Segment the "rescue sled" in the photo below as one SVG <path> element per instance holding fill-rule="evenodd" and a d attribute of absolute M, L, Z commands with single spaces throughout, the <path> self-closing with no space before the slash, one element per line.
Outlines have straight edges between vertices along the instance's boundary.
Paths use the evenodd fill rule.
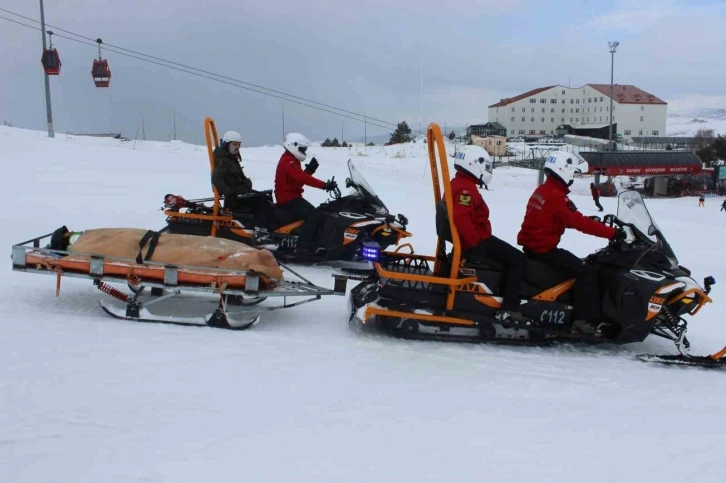
<path fill-rule="evenodd" d="M 143 249 L 148 240 L 141 242 L 137 259 L 75 252 L 50 248 L 52 233 L 12 245 L 12 271 L 56 276 L 56 296 L 60 295 L 62 277 L 69 277 L 91 280 L 100 291 L 121 302 L 122 306 L 102 300 L 98 303 L 106 313 L 116 318 L 133 321 L 202 326 L 239 330 L 249 329 L 258 323 L 264 313 L 309 303 L 328 295 L 345 295 L 346 279 L 336 279 L 334 290 L 318 286 L 288 268 L 287 272 L 295 279 L 276 280 L 256 270 L 235 270 L 155 262 L 147 259 L 154 247 Z M 190 293 L 215 294 L 218 298 L 217 308 L 208 313 L 181 317 L 170 314 L 156 313 L 150 308 L 162 301 Z M 109 284 L 127 284 L 133 292 L 129 294 Z M 257 305 L 267 299 L 274 300 L 274 304 L 263 306 Z M 145 295 L 145 288 L 150 288 L 152 298 Z"/>
<path fill-rule="evenodd" d="M 349 298 L 349 325 L 356 330 L 380 329 L 405 337 L 433 336 L 437 338 L 462 337 L 471 340 L 537 343 L 559 340 L 622 344 L 641 342 L 651 334 L 673 341 L 680 354 L 675 356 L 641 356 L 641 360 L 709 366 L 726 366 L 726 350 L 705 358 L 690 356 L 685 316 L 697 314 L 705 304 L 713 302 L 708 295 L 715 279 L 706 277 L 702 286 L 692 278 L 689 270 L 679 265 L 674 253 L 648 212 L 638 192 L 623 192 L 619 198 L 618 216 L 608 215 L 603 223 L 624 228 L 629 238 L 621 244 L 611 244 L 587 257 L 587 262 L 598 267 L 604 289 L 601 299 L 603 317 L 596 334 L 581 333 L 573 327 L 573 279 L 566 279 L 545 265 L 529 258 L 519 310 L 529 319 L 522 323 L 497 320 L 496 315 L 501 306 L 504 267 L 496 260 L 463 260 L 459 235 L 453 221 L 450 176 L 441 132 L 438 125 L 432 123 L 427 130 L 438 238 L 436 254 L 431 256 L 413 253 L 385 252 L 375 267 L 375 274 L 352 289 Z"/>
<path fill-rule="evenodd" d="M 213 197 L 189 200 L 179 195 L 166 194 L 164 201 L 164 213 L 167 217 L 165 230 L 171 233 L 221 237 L 255 246 L 272 249 L 279 260 L 290 262 L 309 263 L 323 262 L 327 265 L 355 268 L 361 270 L 370 270 L 371 251 L 377 253 L 399 243 L 401 239 L 412 236 L 406 231 L 407 219 L 403 214 L 393 215 L 350 160 L 348 166 L 350 175 L 346 180 L 346 187 L 351 189 L 351 193 L 343 196 L 338 188 L 331 193 L 331 199 L 316 208 L 323 213 L 316 241 L 316 252 L 302 257 L 297 250 L 298 236 L 304 224 L 303 220 L 288 220 L 286 215 L 274 204 L 271 190 L 250 192 L 238 196 L 235 212 L 222 207 L 221 196 L 213 185 Z M 208 117 L 205 120 L 205 133 L 211 173 L 215 170 L 213 150 L 220 144 L 214 120 Z M 338 264 L 329 262 L 360 262 Z"/>

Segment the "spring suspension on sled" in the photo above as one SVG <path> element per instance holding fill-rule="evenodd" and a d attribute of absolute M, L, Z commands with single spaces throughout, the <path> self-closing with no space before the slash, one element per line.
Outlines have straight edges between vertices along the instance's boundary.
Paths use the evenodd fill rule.
<path fill-rule="evenodd" d="M 98 289 L 104 293 L 120 301 L 124 302 L 128 302 L 130 297 L 126 294 L 119 290 L 102 282 L 103 281 L 94 281 L 94 282 Z"/>

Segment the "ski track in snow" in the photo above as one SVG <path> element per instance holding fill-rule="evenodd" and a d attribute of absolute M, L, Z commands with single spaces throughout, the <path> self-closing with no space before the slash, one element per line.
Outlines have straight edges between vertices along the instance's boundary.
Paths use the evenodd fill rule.
<path fill-rule="evenodd" d="M 60 297 L 55 299 L 55 278 L 12 272 L 7 258 L 0 287 L 0 480 L 9 482 L 94 481 L 153 482 L 248 481 L 489 481 L 504 482 L 719 481 L 726 466 L 723 450 L 725 381 L 724 371 L 645 364 L 634 359 L 637 353 L 675 352 L 671 343 L 653 338 L 628 346 L 559 344 L 540 347 L 407 340 L 352 332 L 347 327 L 346 298 L 335 296 L 295 308 L 263 314 L 261 324 L 245 332 L 120 321 L 106 316 L 97 305 L 104 296 L 88 281 L 63 278 Z M 111 227 L 161 228 L 165 219 L 159 210 L 166 192 L 201 198 L 211 192 L 205 149 L 181 143 L 129 142 L 78 137 L 49 140 L 44 133 L 0 127 L 0 157 L 9 171 L 2 179 L 2 191 L 13 204 L 2 212 L 1 242 L 8 256 L 11 244 L 49 232 L 65 223 L 71 230 Z M 423 145 L 376 147 L 354 160 L 392 212 L 408 215 L 417 253 L 433 252 L 435 241 L 430 179 Z M 695 198 L 645 201 L 679 257 L 699 280 L 711 274 L 721 283 L 726 271 L 721 243 L 726 233 L 726 215 L 718 211 L 721 200 L 709 199 L 700 210 Z M 513 244 L 536 176 L 534 170 L 496 168 L 491 191 L 482 192 L 491 209 L 494 233 Z M 715 302 L 691 320 L 689 337 L 695 353 L 712 353 L 726 344 L 726 327 L 720 315 L 721 284 L 711 292 Z M 281 147 L 244 148 L 244 166 L 258 188 L 269 189 Z M 319 178 L 346 179 L 345 160 L 364 149 L 312 149 L 320 162 Z M 157 305 L 185 316 L 216 303 L 210 296 L 188 295 Z M 602 246 L 601 240 L 568 232 L 562 244 L 582 256 Z M 333 287 L 328 270 L 291 266 L 316 283 Z M 590 197 L 574 195 L 573 200 L 585 214 L 595 214 Z M 323 192 L 306 188 L 306 197 L 315 204 L 326 199 Z M 585 192 L 590 179 L 580 179 L 572 192 Z M 615 212 L 616 200 L 604 198 L 605 212 Z"/>

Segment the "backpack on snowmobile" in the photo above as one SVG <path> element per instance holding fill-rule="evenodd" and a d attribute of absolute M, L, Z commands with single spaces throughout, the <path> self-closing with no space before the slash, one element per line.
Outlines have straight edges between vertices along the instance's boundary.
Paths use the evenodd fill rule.
<path fill-rule="evenodd" d="M 273 202 L 272 191 L 254 191 L 240 195 L 235 201 L 231 210 L 222 207 L 221 198 L 216 188 L 212 186 L 214 198 L 187 200 L 177 195 L 166 195 L 164 205 L 168 231 L 173 233 L 223 237 L 258 247 L 263 246 L 274 250 L 277 257 L 290 261 L 351 261 L 368 259 L 363 247 L 369 247 L 371 253 L 379 253 L 389 247 L 398 244 L 401 239 L 412 235 L 405 230 L 408 221 L 404 215 L 393 216 L 352 162 L 348 161 L 350 176 L 346 181 L 346 188 L 353 188 L 350 194 L 343 196 L 338 188 L 331 193 L 332 198 L 318 207 L 321 212 L 322 220 L 317 235 L 314 259 L 300 259 L 297 255 L 297 243 L 304 221 L 292 219 Z M 205 132 L 211 172 L 215 171 L 213 150 L 219 145 L 216 126 L 212 118 L 206 117 L 205 122 Z"/>
<path fill-rule="evenodd" d="M 690 345 L 686 337 L 686 315 L 695 315 L 707 303 L 712 301 L 708 295 L 715 280 L 707 276 L 702 287 L 690 275 L 690 271 L 679 265 L 674 253 L 648 212 L 640 193 L 627 191 L 620 194 L 618 214 L 605 216 L 604 223 L 623 228 L 629 236 L 623 243 L 613 243 L 587 257 L 586 262 L 597 266 L 602 282 L 601 307 L 602 317 L 598 336 L 578 332 L 573 326 L 573 306 L 578 303 L 573 294 L 575 279 L 568 279 L 542 263 L 529 259 L 521 295 L 521 312 L 530 319 L 523 323 L 497 321 L 495 316 L 502 303 L 504 268 L 498 261 L 490 259 L 464 260 L 458 233 L 453 221 L 449 170 L 439 125 L 431 123 L 427 132 L 436 213 L 437 245 L 435 256 L 406 253 L 389 253 L 377 264 L 375 276 L 362 282 L 351 291 L 349 302 L 351 327 L 357 329 L 379 328 L 405 336 L 434 335 L 474 337 L 486 341 L 501 339 L 538 342 L 561 339 L 622 344 L 643 341 L 650 333 L 672 340 L 682 355 L 670 360 L 704 362 L 687 355 Z M 717 361 L 711 357 L 705 363 Z M 440 159 L 437 163 L 436 149 Z"/>

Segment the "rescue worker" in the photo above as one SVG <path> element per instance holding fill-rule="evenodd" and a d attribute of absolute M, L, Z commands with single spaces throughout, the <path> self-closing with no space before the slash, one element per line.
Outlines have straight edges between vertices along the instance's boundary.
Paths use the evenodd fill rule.
<path fill-rule="evenodd" d="M 594 183 L 591 183 L 590 186 L 591 194 L 594 201 L 600 212 L 604 211 L 601 205 L 599 201 L 600 195 L 600 190 L 596 187 Z"/>
<path fill-rule="evenodd" d="M 224 134 L 221 140 L 220 146 L 215 149 L 213 153 L 214 159 L 214 169 L 212 175 L 212 183 L 220 195 L 224 197 L 224 204 L 225 208 L 233 209 L 239 206 L 237 195 L 252 191 L 252 181 L 245 176 L 241 164 L 241 159 L 240 148 L 242 139 L 240 133 L 233 131 L 229 131 Z"/>
<path fill-rule="evenodd" d="M 617 230 L 581 214 L 568 196 L 574 178 L 576 163 L 569 153 L 560 151 L 551 154 L 546 161 L 544 167 L 547 180 L 535 190 L 529 200 L 521 229 L 517 237 L 517 243 L 522 246 L 527 256 L 545 264 L 567 277 L 575 277 L 575 299 L 573 319 L 573 326 L 581 332 L 591 335 L 601 335 L 597 327 L 600 316 L 600 302 L 598 276 L 597 270 L 569 251 L 558 247 L 561 237 L 567 228 L 573 228 L 584 233 L 618 242 L 622 241 L 627 237 L 622 229 Z"/>
<path fill-rule="evenodd" d="M 322 181 L 313 176 L 319 165 L 314 156 L 304 169 L 300 166 L 307 156 L 307 151 L 311 143 L 306 137 L 298 133 L 289 133 L 286 137 L 284 144 L 285 151 L 280 158 L 275 175 L 275 196 L 278 207 L 282 209 L 288 217 L 289 221 L 306 220 L 299 236 L 297 250 L 302 252 L 313 251 L 317 248 L 312 246 L 314 237 L 317 230 L 321 215 L 312 204 L 302 197 L 305 185 L 331 192 L 337 188 L 337 184 L 334 180 Z"/>
<path fill-rule="evenodd" d="M 520 311 L 520 294 L 525 274 L 526 260 L 521 251 L 493 235 L 489 218 L 489 208 L 478 190 L 490 182 L 492 178 L 491 165 L 484 156 L 475 157 L 478 153 L 468 149 L 459 153 L 454 164 L 456 174 L 451 181 L 454 223 L 459 234 L 464 259 L 472 261 L 482 258 L 486 258 L 499 261 L 505 266 L 505 285 L 502 305 L 496 316 L 498 321 L 524 322 L 528 319 Z"/>
<path fill-rule="evenodd" d="M 722 203 L 721 208 L 720 212 L 721 211 L 726 211 L 726 200 Z"/>

